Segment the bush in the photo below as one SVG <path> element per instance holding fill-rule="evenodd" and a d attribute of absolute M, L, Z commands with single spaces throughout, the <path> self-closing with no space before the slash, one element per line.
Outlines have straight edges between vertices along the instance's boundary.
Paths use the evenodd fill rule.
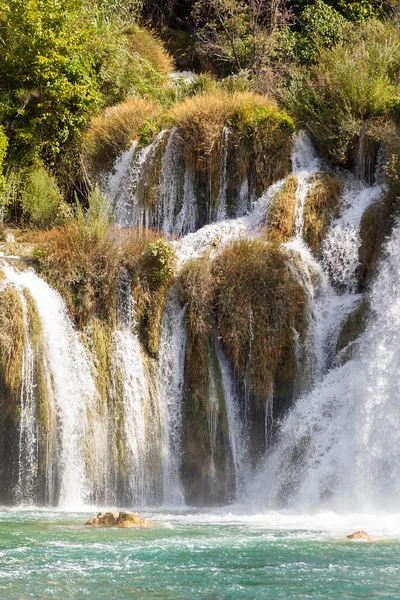
<path fill-rule="evenodd" d="M 284 354 L 293 344 L 293 326 L 300 334 L 305 325 L 305 295 L 301 285 L 293 273 L 288 254 L 275 244 L 267 244 L 261 240 L 255 241 L 244 240 L 235 242 L 225 249 L 213 262 L 212 271 L 216 280 L 216 309 L 219 334 L 240 376 L 244 376 L 246 369 L 249 374 L 256 397 L 261 400 L 268 398 L 273 390 L 278 366 Z"/>
<path fill-rule="evenodd" d="M 21 204 L 23 211 L 33 226 L 41 228 L 46 228 L 63 220 L 64 216 L 68 215 L 68 207 L 64 202 L 56 181 L 54 177 L 42 166 L 38 166 L 30 171 L 27 177 L 23 190 L 21 198 Z"/>
<path fill-rule="evenodd" d="M 171 245 L 164 240 L 155 232 L 149 231 L 143 236 L 141 231 L 120 229 L 111 225 L 109 221 L 109 215 L 102 210 L 101 196 L 96 189 L 91 196 L 91 211 L 85 215 L 80 209 L 76 218 L 63 225 L 41 233 L 35 233 L 31 240 L 37 245 L 32 257 L 41 273 L 64 297 L 79 328 L 84 328 L 95 317 L 107 322 L 112 326 L 115 322 L 116 295 L 120 270 L 123 267 L 127 269 L 132 279 L 132 291 L 135 299 L 139 330 L 142 340 L 149 352 L 153 354 L 157 352 L 162 313 L 167 290 L 175 268 L 175 254 Z"/>
<path fill-rule="evenodd" d="M 292 81 L 285 100 L 286 106 L 292 111 L 300 125 L 309 129 L 323 154 L 337 163 L 345 165 L 354 160 L 355 148 L 364 120 L 373 117 L 389 114 L 399 101 L 399 91 L 397 77 L 400 66 L 400 31 L 388 22 L 384 23 L 371 21 L 348 32 L 349 42 L 321 52 L 318 64 L 307 71 L 299 71 Z"/>
<path fill-rule="evenodd" d="M 187 325 L 189 360 L 192 352 L 196 356 L 197 382 L 199 388 L 207 378 L 206 363 L 209 338 L 215 320 L 217 323 L 219 336 L 241 379 L 247 377 L 258 400 L 267 400 L 273 389 L 278 367 L 293 346 L 293 326 L 300 333 L 305 325 L 305 297 L 304 292 L 291 267 L 289 255 L 276 244 L 258 241 L 240 240 L 228 245 L 211 263 L 207 256 L 187 264 L 178 278 L 178 287 L 182 301 L 187 305 Z"/>

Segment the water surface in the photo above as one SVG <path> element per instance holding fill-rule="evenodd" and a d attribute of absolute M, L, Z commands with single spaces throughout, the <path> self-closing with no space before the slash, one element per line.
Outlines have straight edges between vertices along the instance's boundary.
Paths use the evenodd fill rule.
<path fill-rule="evenodd" d="M 0 514 L 0 598 L 10 600 L 60 598 L 80 599 L 84 598 L 153 599 L 172 600 L 263 599 L 400 598 L 400 515 L 355 515 L 339 516 L 333 513 L 320 513 L 312 516 L 273 512 L 251 515 L 239 509 L 210 511 L 156 512 L 140 513 L 158 522 L 158 526 L 151 530 L 115 529 L 97 529 L 84 526 L 85 521 L 92 513 L 53 512 L 48 510 L 1 509 Z M 378 538 L 374 543 L 342 542 L 344 535 L 362 527 Z"/>

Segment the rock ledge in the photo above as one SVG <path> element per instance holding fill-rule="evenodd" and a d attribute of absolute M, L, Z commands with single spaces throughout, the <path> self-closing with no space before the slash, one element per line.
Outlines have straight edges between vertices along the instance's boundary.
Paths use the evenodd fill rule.
<path fill-rule="evenodd" d="M 127 527 L 136 528 L 147 528 L 154 527 L 155 523 L 151 522 L 139 517 L 135 513 L 127 512 L 108 512 L 104 513 L 100 513 L 96 516 L 91 517 L 85 524 L 97 527 L 110 527 L 129 528 Z"/>

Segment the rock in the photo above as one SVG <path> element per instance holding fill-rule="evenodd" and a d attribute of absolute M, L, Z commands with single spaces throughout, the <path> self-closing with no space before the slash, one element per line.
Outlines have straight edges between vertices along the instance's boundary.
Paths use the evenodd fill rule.
<path fill-rule="evenodd" d="M 347 535 L 345 539 L 354 540 L 359 539 L 364 540 L 369 542 L 373 541 L 373 538 L 368 534 L 364 531 L 358 531 L 351 534 Z"/>
<path fill-rule="evenodd" d="M 125 512 L 109 512 L 105 513 L 100 513 L 96 516 L 91 517 L 85 524 L 97 527 L 113 527 L 126 528 L 130 527 L 143 528 L 149 528 L 154 526 L 156 524 L 139 517 L 135 513 Z"/>

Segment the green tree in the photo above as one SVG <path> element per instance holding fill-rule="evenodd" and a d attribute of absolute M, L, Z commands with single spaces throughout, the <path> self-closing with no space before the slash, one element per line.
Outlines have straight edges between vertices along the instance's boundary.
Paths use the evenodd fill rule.
<path fill-rule="evenodd" d="M 30 160 L 34 154 L 38 154 L 51 165 L 62 149 L 74 142 L 90 116 L 106 104 L 112 104 L 124 98 L 131 85 L 130 69 L 131 57 L 127 40 L 118 21 L 112 21 L 101 6 L 89 5 L 86 0 L 0 0 L 0 121 L 5 127 L 10 139 L 10 146 L 14 156 Z"/>

